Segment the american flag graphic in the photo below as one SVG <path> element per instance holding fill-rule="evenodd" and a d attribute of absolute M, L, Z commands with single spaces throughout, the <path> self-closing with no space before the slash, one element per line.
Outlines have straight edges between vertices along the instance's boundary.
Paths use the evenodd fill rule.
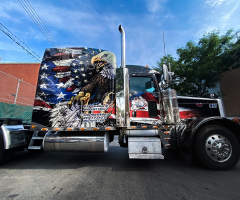
<path fill-rule="evenodd" d="M 82 88 L 92 84 L 93 77 L 99 74 L 104 78 L 113 83 L 114 79 L 115 79 L 116 59 L 111 53 L 104 50 L 91 48 L 51 48 L 46 50 L 40 67 L 37 87 L 34 106 L 33 118 L 33 122 L 53 127 L 71 126 L 80 127 L 82 124 L 80 113 L 82 113 L 80 103 L 73 104 L 70 108 L 68 104 L 72 97 L 78 95 Z M 99 94 L 100 88 L 92 88 L 89 104 L 94 105 L 101 105 L 100 97 L 96 98 L 96 95 Z M 100 72 L 93 63 L 91 63 L 94 56 L 98 58 L 101 62 L 101 57 L 103 60 L 104 67 L 100 68 Z M 114 118 L 115 107 L 112 112 L 109 114 L 110 118 Z M 108 57 L 112 58 L 110 63 L 107 62 Z M 106 56 L 106 61 L 102 58 Z M 111 90 L 114 90 L 113 85 Z"/>

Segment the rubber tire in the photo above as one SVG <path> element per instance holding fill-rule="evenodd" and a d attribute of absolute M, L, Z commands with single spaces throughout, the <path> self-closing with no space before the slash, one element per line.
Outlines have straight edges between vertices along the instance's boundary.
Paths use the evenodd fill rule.
<path fill-rule="evenodd" d="M 2 131 L 0 131 L 0 164 L 4 163 L 10 160 L 14 155 L 16 151 L 14 150 L 16 149 L 7 149 L 7 151 L 4 147 L 4 141 Z"/>
<path fill-rule="evenodd" d="M 198 134 L 195 141 L 195 148 L 197 155 L 199 159 L 202 163 L 204 165 L 208 168 L 214 170 L 228 170 L 232 168 L 238 163 L 240 155 L 240 145 L 238 140 L 234 134 L 229 130 L 221 126 L 215 125 L 212 125 L 204 127 L 198 132 Z M 231 144 L 232 148 L 232 153 L 229 159 L 223 162 L 219 162 L 215 161 L 209 157 L 205 149 L 205 144 L 208 137 L 215 134 L 219 134 L 227 138 Z"/>

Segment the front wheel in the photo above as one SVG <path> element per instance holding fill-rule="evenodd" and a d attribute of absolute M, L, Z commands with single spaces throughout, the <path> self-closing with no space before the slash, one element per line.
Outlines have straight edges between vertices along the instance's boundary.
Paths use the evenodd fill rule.
<path fill-rule="evenodd" d="M 220 126 L 214 125 L 210 125 L 212 126 L 207 126 L 202 128 L 199 132 L 196 138 L 195 145 L 196 149 L 195 149 L 198 156 L 198 157 L 203 164 L 207 167 L 214 170 L 225 170 L 233 168 L 238 162 L 239 161 L 240 151 L 240 146 L 238 141 L 236 137 L 232 132 L 225 128 Z"/>

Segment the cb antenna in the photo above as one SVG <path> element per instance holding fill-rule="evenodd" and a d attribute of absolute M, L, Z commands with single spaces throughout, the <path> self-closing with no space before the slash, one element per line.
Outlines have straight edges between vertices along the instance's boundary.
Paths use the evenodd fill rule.
<path fill-rule="evenodd" d="M 164 30 L 163 33 L 163 37 L 164 49 L 164 54 L 166 58 L 165 45 L 164 34 Z"/>

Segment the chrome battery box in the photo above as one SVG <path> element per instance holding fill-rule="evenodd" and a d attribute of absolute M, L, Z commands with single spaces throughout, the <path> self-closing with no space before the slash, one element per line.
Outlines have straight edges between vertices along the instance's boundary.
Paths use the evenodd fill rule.
<path fill-rule="evenodd" d="M 159 138 L 155 137 L 128 137 L 128 148 L 129 158 L 132 159 L 164 159 L 164 157 L 162 154 L 161 144 L 161 140 Z"/>

